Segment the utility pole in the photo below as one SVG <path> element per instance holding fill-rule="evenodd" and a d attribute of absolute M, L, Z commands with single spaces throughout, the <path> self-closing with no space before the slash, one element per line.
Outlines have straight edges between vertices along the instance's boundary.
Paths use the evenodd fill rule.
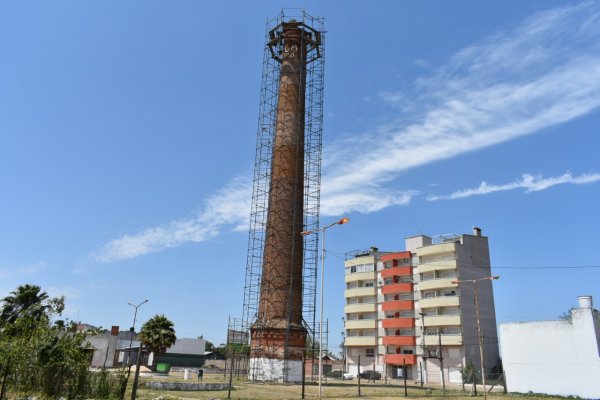
<path fill-rule="evenodd" d="M 132 306 L 135 309 L 133 323 L 130 329 L 131 334 L 130 335 L 130 339 L 128 351 L 128 368 L 127 375 L 123 391 L 121 395 L 121 399 L 123 399 L 125 394 L 126 387 L 130 376 L 131 366 L 132 343 L 135 332 L 135 327 L 138 309 L 140 307 L 144 304 L 148 302 L 148 298 L 137 305 L 128 302 L 128 305 Z M 141 343 L 140 348 L 141 350 Z M 138 357 L 139 359 L 139 354 Z"/>
<path fill-rule="evenodd" d="M 375 384 L 376 368 L 379 362 L 379 324 L 378 301 L 378 292 L 379 288 L 378 281 L 377 265 L 378 261 L 377 257 L 378 249 L 377 247 L 370 247 L 373 254 L 374 270 L 374 291 L 375 313 L 375 358 L 373 366 L 373 381 Z"/>
<path fill-rule="evenodd" d="M 438 328 L 438 351 L 439 355 L 438 358 L 440 362 L 440 366 L 441 378 L 443 394 L 445 396 L 446 391 L 445 388 L 445 381 L 444 372 L 443 361 L 442 344 L 441 333 L 441 329 Z"/>
<path fill-rule="evenodd" d="M 231 343 L 231 357 L 230 372 L 229 376 L 228 395 L 227 399 L 231 399 L 231 393 L 232 385 L 233 373 L 235 354 L 235 343 Z"/>
<path fill-rule="evenodd" d="M 138 356 L 136 364 L 136 370 L 134 376 L 134 380 L 132 389 L 131 400 L 135 400 L 136 398 L 139 375 L 141 365 L 142 353 L 142 342 L 140 341 Z"/>
<path fill-rule="evenodd" d="M 406 359 L 404 359 L 403 362 L 403 369 L 404 387 L 404 396 L 406 397 L 408 396 L 407 391 L 407 372 L 406 363 Z"/>
<path fill-rule="evenodd" d="M 484 395 L 484 399 L 487 400 L 487 394 L 485 374 L 484 363 L 484 356 L 483 335 L 481 330 L 480 321 L 480 314 L 478 298 L 477 283 L 483 281 L 491 281 L 499 279 L 499 276 L 491 276 L 482 278 L 470 280 L 460 280 L 452 281 L 452 283 L 460 284 L 461 283 L 472 283 L 474 291 L 474 302 L 476 309 L 476 313 L 477 329 L 479 341 L 480 358 L 481 368 L 481 373 Z"/>
<path fill-rule="evenodd" d="M 301 398 L 304 399 L 305 397 L 305 379 L 306 361 L 306 353 L 304 353 L 302 361 L 302 383 Z"/>
<path fill-rule="evenodd" d="M 345 342 L 346 338 L 346 334 L 345 330 L 341 332 L 341 333 L 343 341 L 342 343 L 343 357 L 343 371 L 344 373 L 347 372 L 347 348 Z M 345 319 L 343 316 L 342 319 L 345 328 Z"/>
<path fill-rule="evenodd" d="M 360 354 L 358 357 L 358 372 L 357 376 L 358 380 L 358 397 L 362 396 L 361 395 L 361 382 L 360 361 Z"/>
<path fill-rule="evenodd" d="M 423 368 L 425 368 L 425 372 L 426 372 L 427 364 L 426 345 L 425 340 L 426 336 L 425 331 L 425 315 L 427 315 L 423 312 L 418 313 L 421 317 L 422 345 L 422 356 L 423 364 L 421 368 L 421 387 L 423 387 L 423 372 L 424 372 Z"/>

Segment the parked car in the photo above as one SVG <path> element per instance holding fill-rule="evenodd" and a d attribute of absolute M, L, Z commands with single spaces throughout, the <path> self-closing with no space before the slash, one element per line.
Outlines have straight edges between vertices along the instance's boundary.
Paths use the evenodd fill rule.
<path fill-rule="evenodd" d="M 343 379 L 343 371 L 340 369 L 336 369 L 325 373 L 325 376 L 331 378 Z"/>
<path fill-rule="evenodd" d="M 363 379 L 372 380 L 381 380 L 381 373 L 376 371 L 370 370 L 366 370 L 360 373 L 360 377 Z"/>
<path fill-rule="evenodd" d="M 355 376 L 340 369 L 336 369 L 326 373 L 326 376 L 330 378 L 335 378 L 345 380 L 350 380 Z"/>

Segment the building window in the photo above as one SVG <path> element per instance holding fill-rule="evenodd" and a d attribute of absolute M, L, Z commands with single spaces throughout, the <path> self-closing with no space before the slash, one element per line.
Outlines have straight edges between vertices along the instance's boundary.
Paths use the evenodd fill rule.
<path fill-rule="evenodd" d="M 442 334 L 447 335 L 456 335 L 460 334 L 460 329 L 457 327 L 444 327 L 442 330 Z"/>
<path fill-rule="evenodd" d="M 375 355 L 375 349 L 371 348 L 367 348 L 369 349 L 366 349 L 366 357 L 371 358 L 373 358 Z"/>
<path fill-rule="evenodd" d="M 411 349 L 403 349 L 402 354 L 413 354 L 413 350 Z"/>
<path fill-rule="evenodd" d="M 448 351 L 448 357 L 451 358 L 457 358 L 457 359 L 461 357 L 459 349 L 449 348 Z"/>
<path fill-rule="evenodd" d="M 372 282 L 366 282 L 364 285 L 364 287 L 373 287 L 374 285 L 374 283 Z"/>

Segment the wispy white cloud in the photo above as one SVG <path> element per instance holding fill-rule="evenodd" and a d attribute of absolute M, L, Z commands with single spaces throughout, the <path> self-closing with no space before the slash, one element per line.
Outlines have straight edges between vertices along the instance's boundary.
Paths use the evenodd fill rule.
<path fill-rule="evenodd" d="M 416 191 L 400 191 L 396 193 L 381 190 L 377 188 L 367 188 L 356 188 L 356 192 L 351 195 L 342 193 L 335 194 L 324 197 L 321 203 L 321 214 L 325 216 L 335 216 L 344 213 L 354 212 L 369 213 L 377 211 L 391 206 L 404 205 L 408 205 L 413 197 L 419 193 Z"/>
<path fill-rule="evenodd" d="M 519 189 L 525 189 L 526 193 L 541 191 L 560 184 L 587 184 L 600 181 L 600 174 L 594 173 L 584 174 L 574 177 L 569 171 L 559 176 L 545 178 L 540 175 L 523 174 L 521 178 L 512 182 L 499 185 L 489 184 L 485 181 L 481 182 L 479 186 L 475 188 L 462 189 L 454 192 L 448 195 L 431 195 L 426 198 L 430 201 L 451 200 L 465 198 L 473 196 L 482 195 L 503 191 Z"/>
<path fill-rule="evenodd" d="M 576 5 L 556 8 L 534 14 L 510 30 L 499 32 L 458 52 L 444 65 L 416 81 L 412 87 L 400 91 L 388 90 L 379 94 L 379 100 L 401 106 L 394 109 L 395 117 L 367 132 L 338 140 L 324 147 L 322 191 L 322 215 L 339 215 L 350 211 L 370 213 L 390 206 L 408 204 L 416 192 L 396 189 L 393 181 L 404 172 L 414 168 L 531 134 L 589 113 L 600 107 L 600 2 L 585 2 Z M 213 237 L 224 229 L 244 229 L 248 220 L 251 187 L 238 179 L 210 198 L 197 216 L 180 220 L 110 241 L 94 254 L 94 260 L 105 262 L 126 259 L 180 245 L 186 242 L 199 242 Z"/>
<path fill-rule="evenodd" d="M 415 83 L 414 94 L 410 95 L 412 106 L 412 120 L 406 123 L 407 117 L 403 116 L 361 136 L 335 143 L 326 149 L 324 160 L 332 157 L 334 161 L 324 169 L 323 196 L 352 194 L 357 186 L 366 183 L 377 188 L 393 187 L 391 182 L 403 172 L 419 166 L 453 157 L 537 132 L 549 127 L 572 120 L 600 108 L 600 3 L 590 3 L 544 11 L 534 15 L 510 31 L 495 34 L 480 43 L 461 50 L 445 65 Z M 384 99 L 399 101 L 406 96 L 405 92 L 396 96 L 387 91 Z"/>
<path fill-rule="evenodd" d="M 82 293 L 82 289 L 79 288 L 66 286 L 66 287 L 51 286 L 43 289 L 48 293 L 50 297 L 57 297 L 64 296 L 67 300 L 71 300 L 78 299 Z"/>
<path fill-rule="evenodd" d="M 48 268 L 48 264 L 43 261 L 39 261 L 30 265 L 22 266 L 7 268 L 0 268 L 0 278 L 4 278 L 27 277 L 32 276 L 36 273 Z"/>
<path fill-rule="evenodd" d="M 228 185 L 220 190 L 213 196 L 206 201 L 201 212 L 195 216 L 190 218 L 177 220 L 161 226 L 150 228 L 136 234 L 122 236 L 107 243 L 92 255 L 93 260 L 101 262 L 110 262 L 118 260 L 130 259 L 138 256 L 163 250 L 167 248 L 176 247 L 187 242 L 201 242 L 216 236 L 224 226 L 232 226 L 232 230 L 243 230 L 249 218 L 251 191 L 251 187 L 247 180 L 235 179 Z"/>
<path fill-rule="evenodd" d="M 422 68 L 426 68 L 429 67 L 429 63 L 426 60 L 422 59 L 415 59 L 412 63 L 414 66 Z"/>

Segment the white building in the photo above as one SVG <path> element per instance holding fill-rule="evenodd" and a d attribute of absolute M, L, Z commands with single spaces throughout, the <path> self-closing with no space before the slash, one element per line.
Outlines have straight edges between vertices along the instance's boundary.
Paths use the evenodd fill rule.
<path fill-rule="evenodd" d="M 578 396 L 584 398 L 600 398 L 600 316 L 597 310 L 593 309 L 591 296 L 579 296 L 579 308 L 571 310 L 571 320 L 544 321 L 500 324 L 500 338 L 503 363 L 508 391 L 526 393 L 531 392 L 565 396 Z"/>
<path fill-rule="evenodd" d="M 406 238 L 406 251 L 394 252 L 382 252 L 375 248 L 367 251 L 349 253 L 345 265 L 345 351 L 348 372 L 354 375 L 358 373 L 360 356 L 360 371 L 374 370 L 389 378 L 400 378 L 404 376 L 427 383 L 442 383 L 440 349 L 445 383 L 462 384 L 461 370 L 470 365 L 479 371 L 480 367 L 479 345 L 473 284 L 454 282 L 485 278 L 491 276 L 488 240 L 477 227 L 472 235 L 446 235 L 435 237 L 422 235 Z M 497 365 L 499 360 L 492 281 L 484 280 L 477 283 L 481 326 L 484 342 L 485 367 L 488 372 Z"/>

